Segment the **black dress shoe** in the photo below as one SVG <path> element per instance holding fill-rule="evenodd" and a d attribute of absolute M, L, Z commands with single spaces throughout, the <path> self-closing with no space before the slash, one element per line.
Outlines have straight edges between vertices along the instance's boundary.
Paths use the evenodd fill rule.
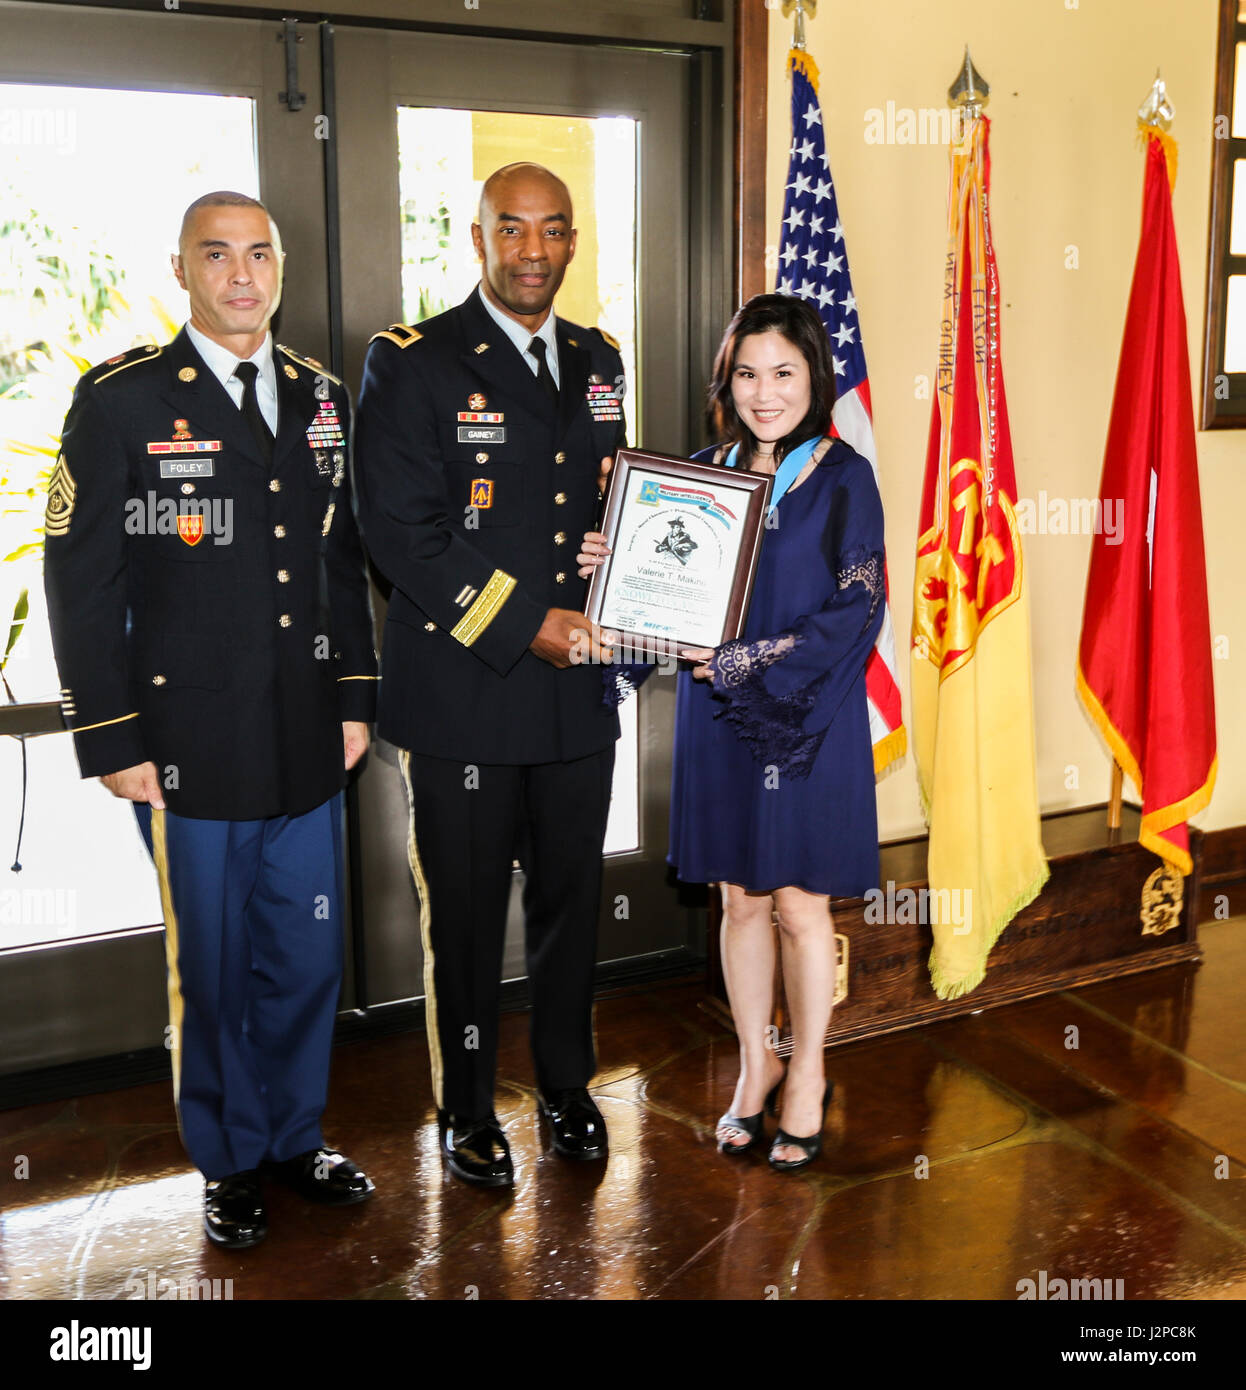
<path fill-rule="evenodd" d="M 267 1218 L 257 1170 L 245 1170 L 218 1180 L 205 1181 L 204 1206 L 204 1228 L 209 1239 L 219 1246 L 232 1249 L 246 1248 L 257 1244 L 267 1235 Z"/>
<path fill-rule="evenodd" d="M 539 1110 L 550 1123 L 555 1151 L 564 1157 L 586 1161 L 602 1159 L 608 1155 L 608 1137 L 603 1116 L 585 1087 L 551 1092 L 540 1091 L 538 1098 Z"/>
<path fill-rule="evenodd" d="M 441 1156 L 450 1172 L 465 1182 L 483 1186 L 504 1186 L 514 1184 L 514 1171 L 507 1141 L 495 1115 L 491 1114 L 483 1120 L 466 1120 L 440 1110 L 438 1116 Z"/>
<path fill-rule="evenodd" d="M 341 1206 L 359 1203 L 368 1199 L 374 1192 L 374 1184 L 358 1166 L 335 1150 L 323 1148 L 307 1151 L 284 1161 L 270 1161 L 263 1165 L 265 1172 L 309 1201 L 326 1205 Z"/>

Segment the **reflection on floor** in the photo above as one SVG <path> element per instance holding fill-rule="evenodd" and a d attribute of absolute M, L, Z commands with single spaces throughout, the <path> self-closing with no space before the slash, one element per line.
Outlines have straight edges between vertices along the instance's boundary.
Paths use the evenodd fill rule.
<path fill-rule="evenodd" d="M 759 1153 L 734 1162 L 715 1154 L 712 1123 L 731 1098 L 736 1069 L 735 1041 L 701 1008 L 702 986 L 688 983 L 602 999 L 596 1012 L 601 1068 L 594 1089 L 609 1124 L 613 1150 L 607 1165 L 571 1165 L 545 1150 L 534 1113 L 523 1015 L 504 1019 L 498 1107 L 518 1165 L 513 1195 L 466 1188 L 441 1175 L 422 1036 L 355 1044 L 338 1050 L 326 1133 L 375 1177 L 379 1194 L 365 1207 L 336 1211 L 307 1208 L 281 1189 L 271 1193 L 269 1239 L 251 1252 L 218 1252 L 200 1234 L 201 1183 L 180 1150 L 167 1086 L 148 1086 L 0 1114 L 0 1289 L 7 1298 L 124 1298 L 215 1290 L 234 1298 L 1015 1299 L 1021 1279 L 1120 1279 L 1126 1299 L 1246 1297 L 1246 1013 L 1239 1002 L 1246 965 L 1246 919 L 1205 925 L 1206 962 L 1132 977 L 832 1051 L 827 1062 L 837 1085 L 824 1157 L 802 1175 L 773 1174 Z"/>

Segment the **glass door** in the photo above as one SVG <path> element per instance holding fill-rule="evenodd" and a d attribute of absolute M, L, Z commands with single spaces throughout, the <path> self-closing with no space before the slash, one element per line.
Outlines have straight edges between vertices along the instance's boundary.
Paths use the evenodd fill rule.
<path fill-rule="evenodd" d="M 683 452 L 699 442 L 699 423 L 690 414 L 688 332 L 691 172 L 691 63 L 685 56 L 577 46 L 348 30 L 336 36 L 342 166 L 342 276 L 348 377 L 357 385 L 369 337 L 393 321 L 417 322 L 463 300 L 481 277 L 469 232 L 484 178 L 502 164 L 529 159 L 554 169 L 572 189 L 578 250 L 555 304 L 560 316 L 606 330 L 619 341 L 627 373 L 628 438 L 668 452 Z M 664 873 L 674 680 L 655 678 L 624 706 L 610 823 L 599 950 L 602 962 L 630 960 L 688 945 L 688 919 Z M 423 987 L 406 850 L 407 811 L 394 751 L 381 746 L 360 784 L 361 826 L 370 998 L 375 1002 L 419 996 Z M 507 979 L 524 974 L 518 873 L 503 968 Z"/>

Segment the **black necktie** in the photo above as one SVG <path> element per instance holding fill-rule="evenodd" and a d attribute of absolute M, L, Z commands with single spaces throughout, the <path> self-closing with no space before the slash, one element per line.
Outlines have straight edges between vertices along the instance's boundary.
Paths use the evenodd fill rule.
<path fill-rule="evenodd" d="M 274 437 L 260 408 L 257 392 L 258 367 L 252 361 L 240 361 L 233 372 L 234 376 L 243 382 L 244 387 L 241 412 L 249 427 L 265 464 L 271 464 L 273 453 Z"/>
<path fill-rule="evenodd" d="M 546 356 L 546 341 L 538 337 L 533 337 L 526 351 L 538 362 L 537 382 L 546 393 L 552 404 L 557 405 L 559 398 L 558 388 L 554 381 Z"/>

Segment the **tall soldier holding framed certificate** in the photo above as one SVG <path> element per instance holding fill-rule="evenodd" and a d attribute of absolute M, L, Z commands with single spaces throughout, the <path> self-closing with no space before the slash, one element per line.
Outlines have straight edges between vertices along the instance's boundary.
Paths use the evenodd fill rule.
<path fill-rule="evenodd" d="M 443 1161 L 455 1177 L 481 1185 L 510 1185 L 515 1171 L 493 1101 L 503 943 L 515 848 L 525 871 L 524 904 L 536 1082 L 557 1153 L 576 1159 L 601 1159 L 608 1152 L 604 1121 L 586 1089 L 595 1069 L 592 1001 L 601 860 L 619 720 L 602 702 L 599 670 L 576 660 L 603 656 L 599 631 L 578 611 L 584 592 L 573 562 L 576 541 L 598 513 L 600 470 L 624 439 L 621 359 L 605 334 L 556 318 L 551 305 L 576 247 L 570 195 L 561 180 L 540 166 L 519 163 L 497 171 L 484 185 L 473 240 L 485 274 L 465 303 L 413 328 L 399 324 L 376 334 L 368 351 L 358 413 L 356 454 L 361 519 L 366 545 L 393 588 L 384 636 L 378 732 L 400 748 L 411 810 L 410 863 L 419 899 L 430 1055 Z"/>

